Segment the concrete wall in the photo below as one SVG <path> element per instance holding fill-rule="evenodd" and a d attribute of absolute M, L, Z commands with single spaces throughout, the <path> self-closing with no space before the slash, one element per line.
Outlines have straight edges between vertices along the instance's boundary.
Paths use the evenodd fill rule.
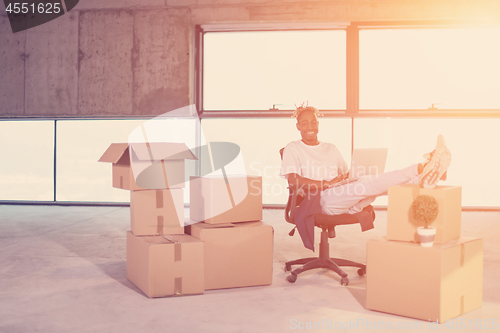
<path fill-rule="evenodd" d="M 81 0 L 75 9 L 58 19 L 26 31 L 12 34 L 3 5 L 0 6 L 0 117 L 48 116 L 73 116 L 156 115 L 193 103 L 193 54 L 192 49 L 193 29 L 196 24 L 221 23 L 340 22 L 361 21 L 474 19 L 500 21 L 500 0 L 320 0 L 314 1 L 274 0 Z"/>

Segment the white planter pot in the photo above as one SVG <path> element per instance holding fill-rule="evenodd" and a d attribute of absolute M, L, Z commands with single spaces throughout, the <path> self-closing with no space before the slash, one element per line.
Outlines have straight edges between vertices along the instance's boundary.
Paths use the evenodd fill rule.
<path fill-rule="evenodd" d="M 420 242 L 421 246 L 426 247 L 432 247 L 433 245 L 434 239 L 436 232 L 436 228 L 434 227 L 427 227 L 429 228 L 422 227 L 418 227 L 417 230 L 418 236 L 419 234 Z"/>

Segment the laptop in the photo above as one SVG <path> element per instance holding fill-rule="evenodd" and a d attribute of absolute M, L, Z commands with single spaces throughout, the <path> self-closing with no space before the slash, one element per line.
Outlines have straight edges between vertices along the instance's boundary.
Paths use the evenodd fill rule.
<path fill-rule="evenodd" d="M 362 149 L 354 149 L 351 160 L 351 166 L 348 179 L 344 180 L 333 185 L 333 186 L 337 186 L 356 181 L 360 178 L 367 175 L 375 175 L 380 174 L 384 172 L 387 156 L 388 148 L 364 148 Z"/>

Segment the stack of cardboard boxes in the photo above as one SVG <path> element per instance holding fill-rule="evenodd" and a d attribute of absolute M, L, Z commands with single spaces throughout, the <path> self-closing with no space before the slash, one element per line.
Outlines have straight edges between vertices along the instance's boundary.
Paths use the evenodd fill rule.
<path fill-rule="evenodd" d="M 184 217 L 184 159 L 197 159 L 184 144 L 161 143 L 143 144 L 125 144 L 111 144 L 99 161 L 112 163 L 113 187 L 130 190 L 131 231 L 127 232 L 127 278 L 149 297 L 158 297 L 194 294 L 203 294 L 204 290 L 272 284 L 273 228 L 262 221 L 262 181 L 260 177 L 239 176 L 219 177 L 197 177 L 190 180 L 191 199 L 190 208 L 193 221 Z M 184 227 L 184 220 L 197 223 Z"/>
<path fill-rule="evenodd" d="M 461 187 L 451 186 L 439 186 L 433 189 L 423 189 L 416 185 L 402 185 L 389 188 L 388 194 L 389 198 L 387 216 L 387 236 L 379 239 L 369 240 L 367 244 L 367 268 L 366 307 L 370 309 L 429 321 L 442 323 L 480 307 L 482 303 L 483 246 L 482 239 L 461 237 Z M 437 199 L 439 212 L 436 219 L 431 225 L 437 228 L 433 247 L 421 247 L 416 231 L 418 226 L 413 215 L 411 207 L 414 199 L 420 195 L 430 195 Z"/>
<path fill-rule="evenodd" d="M 205 290 L 272 284 L 273 228 L 262 221 L 262 178 L 253 176 L 239 176 L 215 177 L 192 177 L 190 183 L 190 215 L 192 220 L 203 221 L 186 227 L 186 233 L 204 241 L 205 246 Z"/>

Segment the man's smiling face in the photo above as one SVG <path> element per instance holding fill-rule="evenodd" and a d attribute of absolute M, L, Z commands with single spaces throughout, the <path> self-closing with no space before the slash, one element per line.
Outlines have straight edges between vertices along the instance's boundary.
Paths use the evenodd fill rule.
<path fill-rule="evenodd" d="M 319 143 L 317 137 L 319 130 L 319 123 L 316 116 L 314 112 L 310 111 L 305 111 L 298 116 L 297 121 L 296 128 L 300 131 L 303 142 L 308 145 L 316 145 Z"/>

